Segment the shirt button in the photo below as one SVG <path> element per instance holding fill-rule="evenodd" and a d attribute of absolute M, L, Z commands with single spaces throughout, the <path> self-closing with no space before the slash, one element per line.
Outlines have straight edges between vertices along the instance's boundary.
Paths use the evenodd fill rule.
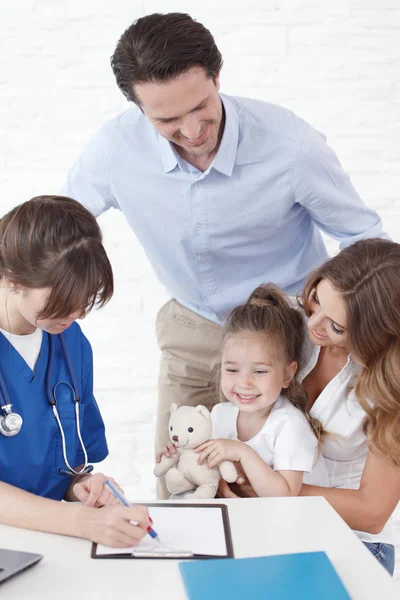
<path fill-rule="evenodd" d="M 210 294 L 214 294 L 216 292 L 216 288 L 213 287 L 209 289 L 210 293 Z"/>
<path fill-rule="evenodd" d="M 207 256 L 203 255 L 202 254 L 201 259 L 202 261 L 206 261 L 207 260 Z"/>
<path fill-rule="evenodd" d="M 201 223 L 197 223 L 195 227 L 197 231 L 201 231 L 203 229 L 203 225 Z"/>

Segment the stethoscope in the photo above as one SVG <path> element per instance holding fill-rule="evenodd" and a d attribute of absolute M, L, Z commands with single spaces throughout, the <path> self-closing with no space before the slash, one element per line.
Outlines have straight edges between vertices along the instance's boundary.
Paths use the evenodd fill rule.
<path fill-rule="evenodd" d="M 77 395 L 76 391 L 78 388 L 74 371 L 65 340 L 62 334 L 54 335 L 49 334 L 49 356 L 46 377 L 46 382 L 47 398 L 52 410 L 60 431 L 62 442 L 62 449 L 64 461 L 67 469 L 59 469 L 59 473 L 66 475 L 80 475 L 91 472 L 94 466 L 88 464 L 87 452 L 81 436 L 80 423 L 80 399 Z M 84 455 L 84 464 L 79 471 L 72 468 L 68 461 L 66 447 L 66 442 L 64 430 L 57 409 L 57 390 L 61 385 L 65 385 L 70 388 L 75 406 L 75 414 L 77 435 Z M 23 420 L 19 414 L 12 411 L 12 406 L 4 380 L 0 370 L 0 433 L 7 437 L 12 437 L 18 434 L 22 428 Z M 72 384 L 64 381 L 58 382 L 52 389 L 52 373 L 54 361 L 55 348 L 54 337 L 58 337 L 62 347 L 69 374 Z"/>

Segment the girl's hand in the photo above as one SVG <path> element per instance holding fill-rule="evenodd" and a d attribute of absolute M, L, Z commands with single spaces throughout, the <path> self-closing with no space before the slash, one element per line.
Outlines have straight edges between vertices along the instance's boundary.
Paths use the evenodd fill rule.
<path fill-rule="evenodd" d="M 212 468 L 218 465 L 222 460 L 236 461 L 240 461 L 247 447 L 242 442 L 224 439 L 218 439 L 214 440 L 210 440 L 200 445 L 193 450 L 197 453 L 199 453 L 198 464 L 202 464 L 207 459 L 209 468 Z"/>
<path fill-rule="evenodd" d="M 169 458 L 173 455 L 177 454 L 179 452 L 176 446 L 170 441 L 169 441 L 163 449 L 163 450 L 157 453 L 156 456 L 156 462 L 159 463 L 161 462 L 161 459 L 163 455 Z"/>
<path fill-rule="evenodd" d="M 111 547 L 122 548 L 134 546 L 144 537 L 151 526 L 147 507 L 137 505 L 130 507 L 126 507 L 119 504 L 111 506 L 105 506 L 99 509 L 94 510 L 90 508 L 82 507 L 81 516 L 81 530 L 82 536 L 94 542 L 106 545 Z"/>
<path fill-rule="evenodd" d="M 76 483 L 72 485 L 72 492 L 77 499 L 87 506 L 92 507 L 101 507 L 115 504 L 119 504 L 119 502 L 108 489 L 104 484 L 106 480 L 110 480 L 120 492 L 124 493 L 120 486 L 110 477 L 108 477 L 101 473 L 97 473 L 93 475 L 88 474 L 88 475 L 78 478 Z"/>

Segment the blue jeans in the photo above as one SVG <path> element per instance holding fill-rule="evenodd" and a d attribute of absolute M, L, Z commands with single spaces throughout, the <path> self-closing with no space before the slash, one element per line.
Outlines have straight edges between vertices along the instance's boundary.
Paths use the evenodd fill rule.
<path fill-rule="evenodd" d="M 395 562 L 395 549 L 393 545 L 384 543 L 379 543 L 363 542 L 365 545 L 373 555 L 383 566 L 389 573 L 393 577 Z"/>

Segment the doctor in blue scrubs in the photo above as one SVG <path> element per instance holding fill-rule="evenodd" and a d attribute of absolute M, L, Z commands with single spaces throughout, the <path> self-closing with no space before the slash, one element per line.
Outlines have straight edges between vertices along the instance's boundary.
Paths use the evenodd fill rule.
<path fill-rule="evenodd" d="M 117 504 L 105 485 L 106 475 L 91 473 L 93 463 L 102 461 L 108 453 L 104 424 L 93 393 L 93 367 L 91 346 L 75 320 L 84 318 L 95 305 L 102 307 L 113 295 L 112 269 L 103 246 L 101 232 L 94 217 L 80 204 L 66 197 L 40 196 L 18 206 L 0 220 L 0 522 L 10 525 L 85 538 L 115 547 L 133 546 L 145 535 L 150 523 L 146 507 L 127 507 Z"/>

